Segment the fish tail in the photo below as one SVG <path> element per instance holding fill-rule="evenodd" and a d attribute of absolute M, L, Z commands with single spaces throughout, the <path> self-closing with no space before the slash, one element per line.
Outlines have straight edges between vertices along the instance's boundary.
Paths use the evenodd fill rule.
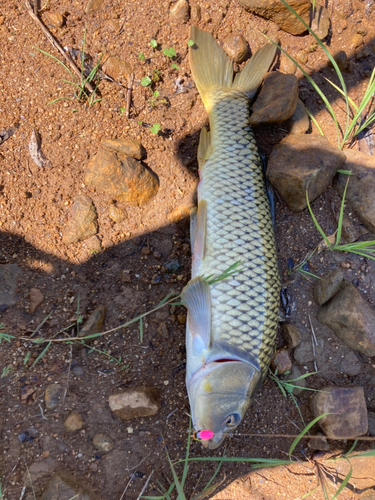
<path fill-rule="evenodd" d="M 190 31 L 190 38 L 194 43 L 190 48 L 189 52 L 190 64 L 193 77 L 206 109 L 208 113 L 212 109 L 214 93 L 221 89 L 230 88 L 241 91 L 251 99 L 256 94 L 257 90 L 274 59 L 276 51 L 276 46 L 268 44 L 259 49 L 242 70 L 233 80 L 233 64 L 223 49 L 219 47 L 212 35 L 192 25 Z"/>

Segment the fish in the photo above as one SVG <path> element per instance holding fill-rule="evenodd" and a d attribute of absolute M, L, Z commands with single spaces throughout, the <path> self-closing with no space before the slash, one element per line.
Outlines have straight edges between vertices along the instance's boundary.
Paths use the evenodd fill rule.
<path fill-rule="evenodd" d="M 216 449 L 225 437 L 239 426 L 267 372 L 273 352 L 278 320 L 280 284 L 274 230 L 262 166 L 252 130 L 249 124 L 250 104 L 274 59 L 276 48 L 269 43 L 257 51 L 240 72 L 233 79 L 233 63 L 209 33 L 191 26 L 189 57 L 192 75 L 209 117 L 210 130 L 202 129 L 197 153 L 200 179 L 197 190 L 198 206 L 192 210 L 190 223 L 192 254 L 191 279 L 182 291 L 181 301 L 187 309 L 186 346 L 187 357 L 186 370 L 186 383 L 190 405 L 194 436 L 205 436 L 201 443 L 207 448 Z M 237 272 L 225 279 L 209 284 L 208 277 L 224 273 L 230 268 L 237 268 Z"/>

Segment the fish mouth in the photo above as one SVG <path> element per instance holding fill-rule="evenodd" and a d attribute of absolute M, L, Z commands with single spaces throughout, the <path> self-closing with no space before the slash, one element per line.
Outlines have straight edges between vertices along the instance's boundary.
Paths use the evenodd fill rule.
<path fill-rule="evenodd" d="M 215 434 L 214 435 L 211 439 L 207 440 L 202 440 L 201 443 L 202 444 L 204 448 L 212 450 L 218 448 L 222 443 L 226 436 L 226 434 L 222 432 L 219 432 Z"/>

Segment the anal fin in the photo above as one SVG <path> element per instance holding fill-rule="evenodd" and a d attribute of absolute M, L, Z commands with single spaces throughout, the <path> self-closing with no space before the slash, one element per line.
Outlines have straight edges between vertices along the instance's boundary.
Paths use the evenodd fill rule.
<path fill-rule="evenodd" d="M 200 170 L 202 170 L 205 162 L 209 157 L 211 153 L 211 146 L 210 133 L 211 132 L 207 131 L 206 127 L 203 127 L 201 131 L 197 154 L 198 162 Z"/>
<path fill-rule="evenodd" d="M 211 303 L 210 286 L 204 278 L 199 276 L 189 281 L 181 293 L 181 302 L 188 310 L 188 328 L 192 335 L 199 338 L 205 348 L 210 347 L 211 331 Z"/>
<path fill-rule="evenodd" d="M 191 251 L 193 254 L 194 250 L 195 243 L 197 228 L 197 207 L 195 207 L 191 209 L 190 214 L 190 235 Z"/>

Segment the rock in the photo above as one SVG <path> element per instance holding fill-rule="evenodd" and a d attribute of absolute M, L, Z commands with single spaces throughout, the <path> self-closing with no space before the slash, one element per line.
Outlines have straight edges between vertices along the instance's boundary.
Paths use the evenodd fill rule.
<path fill-rule="evenodd" d="M 104 452 L 108 452 L 111 451 L 114 445 L 112 438 L 105 434 L 99 433 L 94 435 L 93 439 L 93 443 L 96 448 L 100 451 Z"/>
<path fill-rule="evenodd" d="M 350 44 L 350 48 L 354 49 L 357 48 L 362 45 L 363 41 L 363 39 L 362 35 L 358 34 L 354 34 L 351 39 Z"/>
<path fill-rule="evenodd" d="M 146 158 L 146 151 L 141 142 L 136 139 L 132 138 L 124 138 L 122 139 L 105 139 L 101 142 L 101 146 L 111 150 L 125 154 L 126 156 L 130 156 L 136 159 L 140 160 Z"/>
<path fill-rule="evenodd" d="M 369 433 L 371 436 L 375 436 L 375 413 L 373 412 L 369 412 L 368 415 L 368 429 Z"/>
<path fill-rule="evenodd" d="M 349 282 L 344 281 L 341 289 L 333 298 L 329 303 L 320 310 L 317 316 L 318 320 L 331 328 L 342 341 L 351 348 L 368 356 L 375 356 L 375 311 L 370 305 L 361 295 L 355 286 Z"/>
<path fill-rule="evenodd" d="M 248 45 L 246 40 L 244 36 L 240 33 L 234 34 L 236 33 L 230 33 L 224 40 L 223 48 L 227 54 L 229 58 L 233 60 L 235 63 L 239 63 L 243 62 L 246 57 L 248 53 Z"/>
<path fill-rule="evenodd" d="M 169 12 L 171 20 L 185 23 L 189 21 L 189 5 L 187 1 L 188 0 L 178 0 L 177 2 L 170 7 L 170 12 Z"/>
<path fill-rule="evenodd" d="M 346 201 L 350 202 L 355 212 L 363 223 L 371 232 L 375 232 L 375 199 L 374 195 L 375 189 L 375 157 L 360 152 L 355 150 L 345 150 L 346 160 L 344 169 L 353 172 L 350 177 L 346 194 Z M 344 174 L 338 174 L 334 182 L 334 187 L 342 198 L 348 176 Z"/>
<path fill-rule="evenodd" d="M 265 18 L 273 21 L 283 30 L 291 34 L 296 35 L 304 33 L 306 29 L 302 23 L 280 2 L 276 0 L 239 0 L 239 2 L 246 10 Z M 306 0 L 291 0 L 287 3 L 302 17 L 306 24 L 309 24 L 310 18 L 310 1 Z"/>
<path fill-rule="evenodd" d="M 196 4 L 193 4 L 190 9 L 190 13 L 191 19 L 193 23 L 196 23 L 200 21 L 202 16 L 201 15 L 201 9 L 200 5 Z"/>
<path fill-rule="evenodd" d="M 305 64 L 308 62 L 308 55 L 306 51 L 302 49 L 297 52 L 296 57 L 300 63 Z"/>
<path fill-rule="evenodd" d="M 346 52 L 342 50 L 340 50 L 331 55 L 333 56 L 333 58 L 337 64 L 340 70 L 345 70 L 347 66 L 348 60 Z M 330 61 L 329 64 L 332 68 L 332 65 Z"/>
<path fill-rule="evenodd" d="M 328 11 L 325 7 L 315 4 L 315 9 L 311 9 L 312 17 L 310 27 L 321 40 L 327 37 L 329 31 L 330 25 L 330 20 Z"/>
<path fill-rule="evenodd" d="M 72 413 L 65 419 L 64 424 L 65 430 L 68 432 L 73 432 L 82 429 L 83 425 L 83 420 L 80 414 L 78 413 Z"/>
<path fill-rule="evenodd" d="M 267 176 L 271 183 L 294 212 L 302 211 L 306 206 L 306 191 L 308 186 L 309 202 L 314 200 L 326 190 L 337 170 L 341 168 L 345 161 L 345 154 L 337 148 L 331 146 L 325 137 L 317 134 L 310 135 L 291 135 L 286 137 L 277 145 L 273 148 L 268 163 Z"/>
<path fill-rule="evenodd" d="M 290 118 L 294 112 L 296 108 L 298 100 L 298 79 L 293 75 L 287 75 L 275 71 L 267 74 L 264 80 L 264 83 L 259 95 L 253 106 L 250 118 L 250 125 L 257 125 L 265 123 L 280 123 Z"/>
<path fill-rule="evenodd" d="M 82 479 L 77 480 L 69 473 L 63 472 L 59 472 L 59 474 L 54 475 L 50 481 L 46 489 L 40 498 L 40 500 L 74 500 L 95 500 L 96 497 L 91 493 L 88 490 L 82 483 Z"/>
<path fill-rule="evenodd" d="M 130 389 L 122 393 L 109 396 L 109 405 L 114 414 L 123 420 L 129 420 L 136 418 L 155 415 L 160 407 L 160 397 L 157 389 L 151 388 L 142 388 L 138 389 Z"/>
<path fill-rule="evenodd" d="M 52 457 L 48 457 L 45 459 L 34 462 L 24 474 L 24 481 L 30 481 L 34 483 L 42 479 L 47 476 L 51 476 L 54 470 L 56 465 L 56 461 Z"/>
<path fill-rule="evenodd" d="M 157 176 L 149 169 L 144 167 L 142 163 L 128 156 L 120 150 L 116 150 L 112 147 L 108 148 L 102 143 L 97 153 L 88 165 L 85 178 L 85 183 L 90 186 L 105 192 L 113 199 L 120 201 L 141 205 L 147 203 L 158 192 L 159 182 Z"/>
<path fill-rule="evenodd" d="M 40 290 L 36 288 L 32 288 L 29 293 L 30 307 L 29 306 L 30 313 L 34 313 L 38 306 L 42 303 L 44 299 L 44 295 L 43 294 Z"/>
<path fill-rule="evenodd" d="M 17 264 L 5 264 L 0 266 L 0 306 L 4 305 L 9 307 L 15 305 L 17 301 L 16 298 L 16 292 L 18 281 L 21 271 Z M 3 310 L 7 309 L 5 307 Z"/>
<path fill-rule="evenodd" d="M 308 447 L 313 450 L 316 450 L 325 451 L 329 449 L 329 444 L 327 440 L 323 434 L 319 433 L 317 433 L 317 435 L 312 438 L 308 441 Z"/>
<path fill-rule="evenodd" d="M 356 227 L 350 219 L 350 218 L 345 215 L 344 214 L 342 221 L 342 236 L 345 241 L 351 243 L 356 241 L 362 234 L 360 230 Z M 337 214 L 337 219 L 339 218 L 339 214 Z"/>
<path fill-rule="evenodd" d="M 183 205 L 184 206 L 179 206 L 174 209 L 168 213 L 168 220 L 175 223 L 179 222 L 190 217 L 190 210 L 187 206 Z"/>
<path fill-rule="evenodd" d="M 93 14 L 95 13 L 100 9 L 104 2 L 104 0 L 88 0 L 85 9 L 86 14 Z"/>
<path fill-rule="evenodd" d="M 290 348 L 296 348 L 301 342 L 301 334 L 298 328 L 294 325 L 288 323 L 284 323 L 282 327 L 282 333 L 285 341 L 289 349 Z"/>
<path fill-rule="evenodd" d="M 340 368 L 343 373 L 345 373 L 350 376 L 354 376 L 358 374 L 361 370 L 361 366 L 358 358 L 356 354 L 352 351 L 351 351 L 343 357 L 340 364 Z"/>
<path fill-rule="evenodd" d="M 59 384 L 49 384 L 46 388 L 44 397 L 45 405 L 46 409 L 51 410 L 52 410 L 56 409 L 59 405 L 62 398 L 64 394 L 64 388 Z"/>
<path fill-rule="evenodd" d="M 55 12 L 47 11 L 44 16 L 45 22 L 46 25 L 51 28 L 61 28 L 64 24 L 65 20 L 63 16 L 60 12 Z"/>
<path fill-rule="evenodd" d="M 89 252 L 93 253 L 97 253 L 101 251 L 101 242 L 99 238 L 95 235 L 85 240 L 84 246 L 86 247 Z"/>
<path fill-rule="evenodd" d="M 290 371 L 292 367 L 292 362 L 290 358 L 289 353 L 287 349 L 280 349 L 276 352 L 275 356 L 272 361 L 271 364 L 274 370 L 277 370 L 278 374 L 285 374 L 285 373 Z"/>
<path fill-rule="evenodd" d="M 283 73 L 290 74 L 294 75 L 296 73 L 297 67 L 295 63 L 287 56 L 283 53 L 282 53 L 280 57 L 280 71 Z"/>
<path fill-rule="evenodd" d="M 294 350 L 293 355 L 294 359 L 301 365 L 306 365 L 306 363 L 314 361 L 314 354 L 312 346 L 311 340 L 307 340 L 309 341 L 304 341 Z M 316 355 L 320 355 L 323 351 L 324 347 L 324 343 L 323 339 L 319 339 L 318 344 L 315 348 Z"/>
<path fill-rule="evenodd" d="M 318 304 L 321 305 L 325 304 L 329 300 L 337 293 L 340 287 L 344 277 L 343 273 L 339 270 L 335 270 L 327 273 L 319 280 L 316 282 L 313 290 L 315 299 Z"/>
<path fill-rule="evenodd" d="M 305 107 L 302 101 L 298 99 L 296 108 L 290 119 L 291 123 L 290 134 L 305 134 L 309 130 L 310 124 L 310 120 Z"/>
<path fill-rule="evenodd" d="M 283 381 L 291 381 L 292 385 L 294 386 L 292 390 L 292 394 L 295 396 L 299 396 L 305 392 L 304 389 L 307 385 L 307 379 L 305 378 L 296 381 L 294 380 L 302 376 L 302 373 L 300 369 L 295 365 L 293 365 L 290 373 L 281 377 Z"/>
<path fill-rule="evenodd" d="M 127 219 L 127 212 L 123 209 L 113 204 L 112 203 L 109 207 L 108 212 L 108 217 L 112 220 L 117 223 L 120 223 Z"/>
<path fill-rule="evenodd" d="M 310 407 L 315 418 L 325 413 L 332 413 L 320 419 L 318 423 L 327 437 L 332 438 L 356 437 L 367 433 L 368 429 L 367 411 L 363 388 L 353 386 L 349 388 L 331 387 L 326 387 L 320 392 L 315 393 L 310 402 Z"/>
<path fill-rule="evenodd" d="M 127 62 L 115 56 L 110 56 L 105 61 L 102 68 L 104 72 L 117 81 L 123 78 L 129 80 L 130 77 L 133 71 L 131 65 Z"/>
<path fill-rule="evenodd" d="M 81 377 L 79 376 L 83 376 L 84 372 L 83 368 L 80 366 L 76 366 L 72 369 L 72 373 L 76 376 Z"/>
<path fill-rule="evenodd" d="M 80 330 L 78 336 L 83 337 L 91 335 L 102 332 L 106 313 L 106 306 L 99 306 L 93 311 L 86 322 Z M 89 343 L 96 340 L 93 338 L 91 339 L 85 339 L 84 343 Z"/>
<path fill-rule="evenodd" d="M 64 230 L 62 239 L 63 243 L 67 245 L 84 240 L 97 233 L 98 229 L 97 220 L 97 215 L 92 201 L 87 195 L 79 195 L 74 198 L 71 210 L 70 218 L 68 221 Z"/>

